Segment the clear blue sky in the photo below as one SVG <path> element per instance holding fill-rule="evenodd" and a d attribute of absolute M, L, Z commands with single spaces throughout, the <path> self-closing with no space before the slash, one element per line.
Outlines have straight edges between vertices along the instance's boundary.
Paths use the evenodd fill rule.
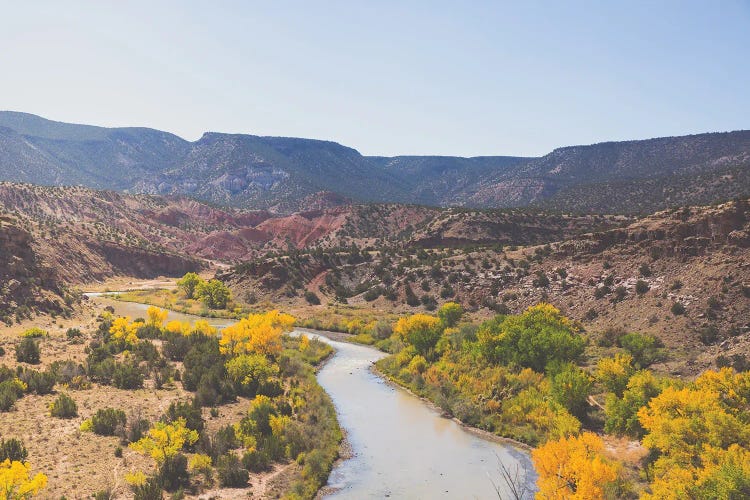
<path fill-rule="evenodd" d="M 693 1 L 484 2 L 396 1 L 142 2 L 3 1 L 0 19 L 0 108 L 34 113 L 57 120 L 112 126 L 137 125 L 167 130 L 194 141 L 206 130 L 330 139 L 353 147 L 365 154 L 541 155 L 559 146 L 617 140 L 750 128 L 750 2 L 741 0 Z"/>

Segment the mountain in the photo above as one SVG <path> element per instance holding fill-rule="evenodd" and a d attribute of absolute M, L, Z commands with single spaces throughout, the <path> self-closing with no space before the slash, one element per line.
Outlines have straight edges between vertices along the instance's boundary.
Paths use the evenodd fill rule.
<path fill-rule="evenodd" d="M 750 131 L 715 133 L 560 148 L 540 158 L 497 156 L 468 158 L 437 156 L 368 157 L 351 148 L 330 141 L 208 132 L 193 143 L 168 133 L 146 128 L 109 128 L 54 122 L 34 115 L 8 111 L 0 112 L 0 180 L 48 185 L 75 185 L 148 194 L 183 195 L 220 205 L 290 213 L 315 207 L 304 203 L 325 193 L 359 202 L 394 203 L 491 208 L 532 206 L 569 212 L 608 213 L 647 213 L 673 206 L 710 203 L 750 195 Z"/>
<path fill-rule="evenodd" d="M 715 133 L 634 141 L 601 143 L 593 145 L 560 148 L 541 158 L 531 160 L 509 171 L 502 172 L 481 181 L 481 187 L 467 196 L 467 204 L 483 206 L 501 205 L 511 200 L 511 204 L 520 206 L 534 204 L 566 211 L 579 211 L 621 213 L 647 213 L 670 206 L 682 206 L 708 203 L 748 195 L 750 191 L 750 130 L 725 133 Z"/>

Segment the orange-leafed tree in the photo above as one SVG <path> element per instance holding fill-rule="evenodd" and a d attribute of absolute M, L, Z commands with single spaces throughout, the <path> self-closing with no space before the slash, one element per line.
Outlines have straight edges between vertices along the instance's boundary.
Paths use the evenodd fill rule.
<path fill-rule="evenodd" d="M 619 473 L 617 464 L 611 463 L 602 456 L 604 445 L 600 437 L 590 432 L 584 432 L 578 436 L 564 437 L 555 441 L 550 441 L 532 452 L 532 458 L 539 476 L 537 498 L 554 499 L 594 500 L 604 498 L 606 487 L 616 481 Z"/>

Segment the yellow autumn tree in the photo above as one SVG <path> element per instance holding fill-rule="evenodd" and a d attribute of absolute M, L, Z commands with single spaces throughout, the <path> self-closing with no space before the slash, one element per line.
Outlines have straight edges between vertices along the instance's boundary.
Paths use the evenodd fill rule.
<path fill-rule="evenodd" d="M 168 313 L 168 311 L 159 308 L 154 306 L 149 306 L 147 310 L 147 319 L 146 324 L 153 327 L 161 328 L 166 320 Z"/>
<path fill-rule="evenodd" d="M 736 374 L 732 369 L 723 369 L 717 372 L 709 370 L 696 379 L 694 383 L 682 388 L 668 387 L 637 412 L 640 423 L 647 432 L 642 442 L 647 447 L 657 452 L 659 456 L 652 466 L 651 493 L 643 498 L 744 498 L 750 490 L 750 429 L 747 398 L 750 394 L 750 376 L 745 373 Z"/>
<path fill-rule="evenodd" d="M 295 322 L 295 318 L 289 314 L 280 313 L 277 309 L 261 314 L 251 314 L 234 324 L 223 329 L 219 343 L 222 354 L 228 355 L 253 354 L 273 355 L 281 352 L 281 334 L 291 330 Z"/>
<path fill-rule="evenodd" d="M 597 380 L 609 391 L 621 397 L 627 386 L 628 382 L 635 371 L 633 364 L 633 357 L 627 353 L 620 353 L 611 358 L 603 358 L 598 362 L 596 376 Z"/>
<path fill-rule="evenodd" d="M 176 320 L 172 320 L 167 323 L 165 328 L 168 332 L 176 334 L 184 335 L 188 335 L 191 331 L 191 327 L 189 322 L 182 321 Z"/>
<path fill-rule="evenodd" d="M 113 338 L 117 340 L 121 340 L 128 344 L 134 344 L 138 342 L 137 331 L 145 323 L 139 322 L 131 322 L 131 317 L 118 317 L 113 321 L 109 331 Z"/>
<path fill-rule="evenodd" d="M 180 418 L 171 423 L 158 422 L 148 431 L 147 435 L 142 438 L 138 441 L 129 445 L 130 448 L 145 455 L 149 455 L 160 465 L 177 454 L 186 444 L 189 445 L 195 443 L 199 437 L 197 432 L 186 428 L 186 422 L 184 418 Z"/>
<path fill-rule="evenodd" d="M 415 314 L 410 316 L 400 318 L 394 327 L 394 333 L 398 335 L 401 339 L 410 344 L 421 354 L 426 354 L 435 347 L 443 331 L 443 325 L 440 319 L 431 315 L 421 314 Z"/>
<path fill-rule="evenodd" d="M 618 478 L 618 466 L 607 461 L 602 455 L 604 444 L 595 433 L 585 432 L 580 435 L 548 442 L 532 452 L 532 458 L 539 476 L 537 484 L 538 488 L 537 498 L 548 499 L 593 500 L 604 498 L 606 486 Z"/>
<path fill-rule="evenodd" d="M 192 332 L 202 334 L 208 336 L 212 336 L 217 333 L 217 329 L 209 324 L 208 321 L 202 319 L 200 320 L 196 320 L 192 328 Z"/>
<path fill-rule="evenodd" d="M 38 473 L 30 478 L 31 464 L 18 461 L 11 461 L 7 459 L 0 464 L 0 494 L 3 500 L 24 500 L 32 497 L 38 494 L 47 484 L 47 476 L 41 473 Z"/>

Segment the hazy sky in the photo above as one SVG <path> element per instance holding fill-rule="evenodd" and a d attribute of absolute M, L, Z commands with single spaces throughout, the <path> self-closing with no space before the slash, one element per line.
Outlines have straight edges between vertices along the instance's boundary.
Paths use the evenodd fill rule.
<path fill-rule="evenodd" d="M 355 148 L 365 154 L 541 155 L 558 146 L 616 140 L 750 128 L 750 1 L 641 1 L 536 2 L 344 1 L 182 2 L 153 1 L 28 2 L 0 0 L 0 108 L 34 113 L 56 120 L 112 126 L 138 125 L 167 130 L 194 141 L 206 130 L 330 139 Z"/>

